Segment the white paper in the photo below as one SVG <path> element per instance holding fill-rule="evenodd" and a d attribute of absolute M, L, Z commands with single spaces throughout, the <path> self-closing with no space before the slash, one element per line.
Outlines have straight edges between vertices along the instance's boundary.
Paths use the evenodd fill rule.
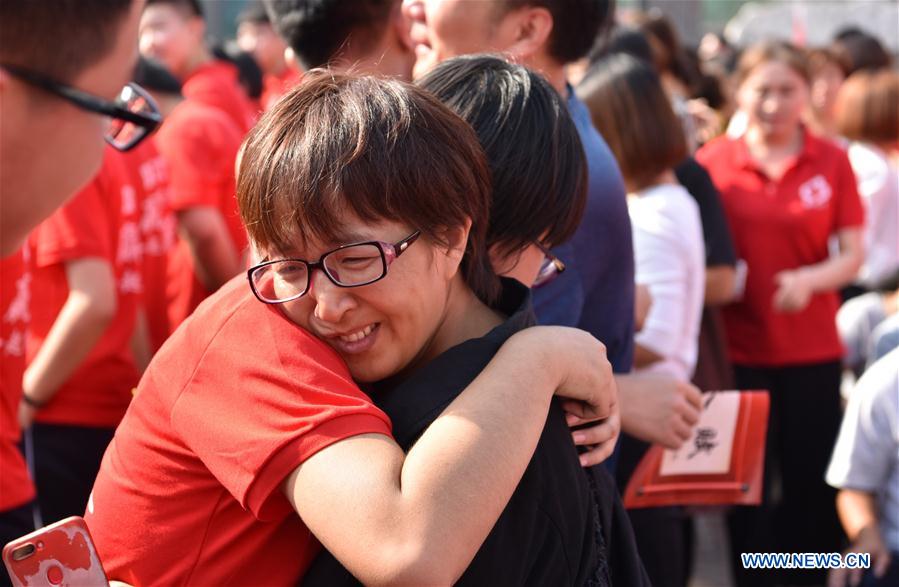
<path fill-rule="evenodd" d="M 721 391 L 703 394 L 703 410 L 690 438 L 679 450 L 665 450 L 659 472 L 660 476 L 693 474 L 702 475 L 727 473 L 730 469 L 732 451 L 736 425 L 740 406 L 740 391 Z"/>

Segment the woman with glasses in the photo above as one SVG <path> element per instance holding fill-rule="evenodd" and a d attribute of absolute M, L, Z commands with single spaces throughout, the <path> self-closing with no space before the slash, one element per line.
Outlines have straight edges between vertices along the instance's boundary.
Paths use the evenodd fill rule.
<path fill-rule="evenodd" d="M 502 278 L 502 295 L 491 307 L 505 319 L 485 335 L 468 339 L 437 357 L 398 384 L 390 381 L 376 384 L 372 398 L 391 418 L 394 433 L 402 447 L 409 445 L 446 405 L 469 383 L 509 336 L 535 323 L 528 286 L 540 287 L 565 267 L 546 250 L 568 239 L 579 224 L 586 198 L 586 163 L 577 130 L 555 90 L 538 74 L 491 56 L 465 56 L 444 61 L 417 82 L 472 125 L 487 155 L 493 182 L 486 240 L 492 267 Z M 622 508 L 614 508 L 616 490 L 610 475 L 600 466 L 587 473 L 579 464 L 561 408 L 553 407 L 524 478 L 458 584 L 464 585 L 525 584 L 565 585 L 604 584 L 641 585 L 642 569 L 633 549 L 630 569 L 624 563 L 611 566 L 610 535 L 615 514 L 623 524 L 625 538 L 617 541 L 615 553 L 627 552 L 629 526 Z M 357 584 L 331 553 L 321 554 L 303 581 L 309 585 Z M 612 452 L 614 435 L 593 451 L 598 461 Z M 428 384 L 436 379 L 444 383 L 437 390 Z M 463 323 L 477 320 L 469 315 Z"/>
<path fill-rule="evenodd" d="M 293 584 L 306 570 L 321 542 L 364 583 L 448 584 L 459 578 L 496 521 L 528 465 L 550 410 L 551 389 L 590 401 L 592 411 L 572 402 L 565 406 L 585 417 L 607 415 L 613 396 L 610 369 L 594 339 L 569 329 L 529 329 L 510 337 L 493 360 L 475 366 L 464 360 L 449 370 L 474 370 L 472 383 L 448 405 L 433 406 L 441 415 L 416 438 L 390 438 L 390 422 L 353 383 L 354 378 L 375 395 L 417 375 L 436 357 L 451 361 L 452 346 L 485 336 L 505 319 L 483 301 L 500 293 L 484 247 L 490 188 L 485 160 L 471 128 L 423 91 L 394 81 L 347 77 L 324 72 L 311 75 L 266 115 L 247 140 L 238 183 L 241 212 L 262 263 L 248 272 L 255 296 L 243 280 L 234 281 L 204 303 L 156 355 L 103 461 L 86 517 L 109 577 L 134 583 Z M 428 379 L 434 394 L 450 382 Z"/>

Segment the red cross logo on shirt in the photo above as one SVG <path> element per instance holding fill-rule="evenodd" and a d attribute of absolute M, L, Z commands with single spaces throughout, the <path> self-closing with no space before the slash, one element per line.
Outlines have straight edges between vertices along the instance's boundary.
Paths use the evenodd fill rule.
<path fill-rule="evenodd" d="M 818 208 L 823 206 L 831 199 L 832 193 L 832 189 L 825 177 L 819 174 L 802 184 L 798 189 L 800 199 L 806 208 Z"/>

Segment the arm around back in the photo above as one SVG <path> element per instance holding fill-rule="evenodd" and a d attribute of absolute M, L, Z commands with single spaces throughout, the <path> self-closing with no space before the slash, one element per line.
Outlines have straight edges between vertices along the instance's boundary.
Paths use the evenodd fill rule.
<path fill-rule="evenodd" d="M 546 327 L 526 330 L 512 337 L 485 369 L 431 425 L 406 456 L 393 440 L 381 435 L 362 435 L 332 444 L 306 460 L 285 480 L 283 491 L 309 528 L 348 570 L 366 584 L 451 584 L 464 572 L 508 502 L 528 464 L 544 426 L 553 390 L 559 388 L 561 394 L 576 400 L 588 400 L 587 412 L 599 417 L 608 414 L 615 401 L 611 370 L 600 343 L 585 333 L 573 329 Z"/>

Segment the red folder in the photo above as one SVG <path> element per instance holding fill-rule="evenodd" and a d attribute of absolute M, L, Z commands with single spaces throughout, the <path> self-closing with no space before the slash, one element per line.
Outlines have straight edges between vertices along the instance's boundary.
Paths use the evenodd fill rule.
<path fill-rule="evenodd" d="M 768 392 L 763 390 L 708 392 L 704 395 L 704 413 L 691 438 L 679 451 L 670 451 L 654 444 L 644 456 L 632 475 L 624 494 L 624 506 L 630 509 L 676 505 L 757 505 L 761 502 L 764 470 L 764 461 L 769 408 Z M 710 405 L 718 400 L 717 410 L 724 410 L 726 423 L 721 425 L 714 419 Z M 700 462 L 704 457 L 709 460 L 704 473 L 701 466 L 692 467 L 701 472 L 690 471 L 692 458 Z M 726 450 L 726 443 L 715 444 L 721 435 L 732 441 L 729 459 Z M 712 454 L 717 447 L 719 455 Z M 717 427 L 724 428 L 722 435 Z"/>

